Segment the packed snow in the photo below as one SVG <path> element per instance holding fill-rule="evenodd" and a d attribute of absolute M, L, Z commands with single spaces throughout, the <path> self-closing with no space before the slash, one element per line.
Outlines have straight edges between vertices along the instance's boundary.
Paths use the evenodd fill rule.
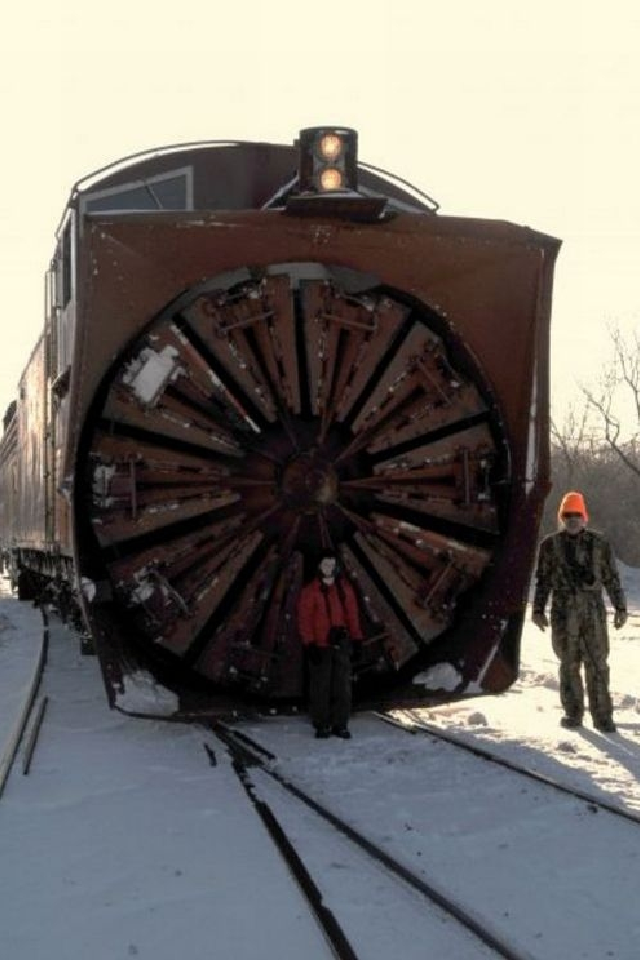
<path fill-rule="evenodd" d="M 42 691 L 49 699 L 29 774 L 23 776 L 19 754 L 0 802 L 0 955 L 16 960 L 140 960 L 291 958 L 325 958 L 328 950 L 304 902 L 235 775 L 224 747 L 207 729 L 131 718 L 108 708 L 95 657 L 82 655 L 78 638 L 53 618 Z M 242 729 L 277 754 L 278 769 L 470 910 L 535 960 L 637 960 L 640 937 L 640 826 L 591 809 L 589 804 L 536 785 L 427 736 L 411 736 L 364 713 L 352 718 L 353 740 L 314 741 L 306 717 L 277 717 L 244 723 Z M 611 631 L 611 681 L 618 733 L 598 734 L 588 722 L 578 732 L 561 729 L 556 663 L 548 638 L 527 621 L 523 637 L 521 678 L 508 693 L 418 711 L 420 719 L 635 813 L 640 813 L 640 571 L 622 569 L 631 615 L 621 632 Z M 312 815 L 281 796 L 272 781 L 255 771 L 257 789 L 273 806 L 316 876 L 327 904 L 346 915 L 362 960 L 440 956 L 458 960 L 492 955 L 465 933 L 457 947 L 445 946 L 446 923 L 428 927 L 423 904 L 397 895 L 382 877 L 322 831 Z M 0 736 L 5 743 L 20 711 L 39 648 L 42 626 L 39 611 L 11 596 L 7 581 L 0 580 Z"/>

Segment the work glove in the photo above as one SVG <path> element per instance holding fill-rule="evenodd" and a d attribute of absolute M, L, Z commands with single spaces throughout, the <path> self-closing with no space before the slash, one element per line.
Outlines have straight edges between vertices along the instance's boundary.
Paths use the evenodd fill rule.
<path fill-rule="evenodd" d="M 617 609 L 614 614 L 614 626 L 616 630 L 622 628 L 626 622 L 628 617 L 627 611 L 623 609 Z"/>
<path fill-rule="evenodd" d="M 544 612 L 534 612 L 532 615 L 532 621 L 539 629 L 543 631 L 549 626 L 549 622 L 547 617 Z"/>
<path fill-rule="evenodd" d="M 316 644 L 308 644 L 307 647 L 307 655 L 309 660 L 312 664 L 316 665 L 320 663 L 322 658 L 322 651 L 320 647 Z"/>

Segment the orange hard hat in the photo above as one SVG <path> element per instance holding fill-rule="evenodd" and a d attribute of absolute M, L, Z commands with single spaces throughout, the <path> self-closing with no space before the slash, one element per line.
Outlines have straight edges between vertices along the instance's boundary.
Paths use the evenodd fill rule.
<path fill-rule="evenodd" d="M 558 512 L 558 518 L 562 519 L 565 514 L 569 513 L 580 514 L 586 523 L 588 516 L 583 495 L 578 492 L 572 491 L 566 493 L 562 498 Z"/>

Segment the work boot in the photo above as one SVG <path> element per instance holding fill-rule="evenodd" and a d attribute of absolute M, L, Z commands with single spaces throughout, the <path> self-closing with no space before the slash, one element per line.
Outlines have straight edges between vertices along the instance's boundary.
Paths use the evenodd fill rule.
<path fill-rule="evenodd" d="M 332 732 L 334 736 L 344 739 L 351 739 L 352 735 L 350 731 L 345 727 L 341 727 L 339 728 L 335 727 Z"/>
<path fill-rule="evenodd" d="M 616 732 L 616 726 L 612 718 L 605 718 L 598 720 L 594 720 L 594 728 L 600 732 L 604 732 L 611 733 Z"/>
<path fill-rule="evenodd" d="M 567 728 L 578 728 L 582 726 L 582 718 L 579 716 L 566 715 L 561 718 L 560 723 L 562 727 Z"/>
<path fill-rule="evenodd" d="M 331 730 L 327 727 L 316 728 L 315 734 L 315 738 L 320 739 L 324 739 L 329 738 L 331 734 Z"/>

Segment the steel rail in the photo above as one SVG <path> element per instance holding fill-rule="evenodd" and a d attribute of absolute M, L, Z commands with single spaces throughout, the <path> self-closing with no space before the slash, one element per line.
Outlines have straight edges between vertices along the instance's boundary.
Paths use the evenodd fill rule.
<path fill-rule="evenodd" d="M 221 722 L 213 722 L 212 727 L 217 736 L 226 744 L 231 752 L 242 751 L 249 764 L 257 767 L 278 783 L 284 790 L 300 801 L 388 871 L 452 917 L 505 960 L 533 960 L 530 953 L 516 949 L 497 932 L 491 929 L 486 923 L 432 884 L 418 876 L 394 857 L 270 766 L 263 757 L 266 750 L 244 733 L 237 739 L 237 731 Z"/>
<path fill-rule="evenodd" d="M 332 911 L 324 904 L 321 893 L 278 819 L 271 809 L 267 802 L 258 797 L 248 769 L 251 766 L 258 766 L 262 769 L 266 769 L 261 761 L 256 761 L 257 750 L 252 750 L 242 742 L 234 740 L 233 736 L 220 724 L 213 724 L 215 733 L 228 749 L 231 756 L 232 766 L 250 801 L 255 809 L 297 883 L 330 947 L 334 956 L 340 960 L 359 960 L 358 956 Z"/>
<path fill-rule="evenodd" d="M 25 745 L 22 762 L 22 772 L 24 776 L 29 773 L 35 748 L 48 702 L 48 696 L 42 696 L 39 701 L 38 705 L 35 712 L 33 721 L 25 741 Z"/>
<path fill-rule="evenodd" d="M 640 815 L 602 799 L 589 792 L 568 786 L 555 779 L 516 762 L 498 756 L 483 747 L 468 743 L 456 736 L 439 728 L 415 719 L 410 712 L 406 711 L 414 728 L 408 727 L 386 714 L 375 712 L 374 715 L 380 720 L 408 733 L 430 735 L 462 749 L 486 761 L 491 762 L 543 784 L 558 791 L 572 796 L 607 812 L 636 824 L 640 824 Z"/>
<path fill-rule="evenodd" d="M 26 695 L 19 714 L 4 747 L 0 762 L 0 796 L 2 796 L 16 755 L 31 713 L 41 682 L 48 653 L 49 631 L 48 615 L 44 609 L 40 607 L 43 620 L 43 630 L 38 657 L 29 683 L 26 690 Z"/>

